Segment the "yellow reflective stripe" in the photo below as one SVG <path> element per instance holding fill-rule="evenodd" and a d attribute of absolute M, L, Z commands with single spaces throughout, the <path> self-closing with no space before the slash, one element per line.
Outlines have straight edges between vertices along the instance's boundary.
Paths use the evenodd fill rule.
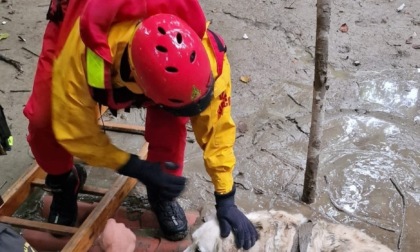
<path fill-rule="evenodd" d="M 103 89 L 105 88 L 104 77 L 104 69 L 105 65 L 104 60 L 91 50 L 87 49 L 87 80 L 89 85 L 93 87 Z"/>
<path fill-rule="evenodd" d="M 13 146 L 13 136 L 10 136 L 7 141 L 8 141 L 8 145 L 11 146 Z"/>

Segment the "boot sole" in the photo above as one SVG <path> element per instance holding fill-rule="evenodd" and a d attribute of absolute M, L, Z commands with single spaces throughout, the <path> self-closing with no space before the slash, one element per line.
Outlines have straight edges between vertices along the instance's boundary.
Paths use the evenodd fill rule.
<path fill-rule="evenodd" d="M 167 234 L 163 233 L 164 238 L 168 239 L 166 240 L 175 241 L 179 241 L 184 239 L 188 234 L 188 230 L 184 231 L 181 231 L 177 233 L 173 234 Z"/>

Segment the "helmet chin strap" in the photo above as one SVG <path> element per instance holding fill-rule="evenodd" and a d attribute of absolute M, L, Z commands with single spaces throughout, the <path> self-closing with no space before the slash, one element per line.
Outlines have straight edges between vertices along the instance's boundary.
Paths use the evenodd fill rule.
<path fill-rule="evenodd" d="M 170 107 L 163 105 L 159 104 L 158 106 L 175 115 L 176 116 L 187 117 L 191 117 L 195 116 L 199 114 L 206 109 L 209 105 L 213 96 L 215 81 L 211 73 L 211 76 L 207 91 L 206 92 L 201 98 L 194 102 L 182 107 Z"/>

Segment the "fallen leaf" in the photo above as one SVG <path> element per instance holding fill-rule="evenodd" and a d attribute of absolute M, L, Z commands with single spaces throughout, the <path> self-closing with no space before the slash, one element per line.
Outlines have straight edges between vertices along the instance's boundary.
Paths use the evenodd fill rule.
<path fill-rule="evenodd" d="M 415 49 L 420 49 L 420 44 L 416 44 L 411 46 L 414 48 Z"/>
<path fill-rule="evenodd" d="M 250 76 L 246 75 L 245 76 L 241 76 L 240 79 L 241 82 L 245 83 L 249 83 L 251 80 Z"/>
<path fill-rule="evenodd" d="M 346 33 L 348 32 L 348 27 L 346 23 L 345 23 L 341 25 L 339 29 L 341 32 Z"/>
<path fill-rule="evenodd" d="M 264 194 L 264 190 L 259 188 L 254 187 L 253 190 L 255 194 L 260 195 Z"/>
<path fill-rule="evenodd" d="M 6 39 L 10 36 L 9 35 L 8 33 L 0 33 L 0 40 Z"/>

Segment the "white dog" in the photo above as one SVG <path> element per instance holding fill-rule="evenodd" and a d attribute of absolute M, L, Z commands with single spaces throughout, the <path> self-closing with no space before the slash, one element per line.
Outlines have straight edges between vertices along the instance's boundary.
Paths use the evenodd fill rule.
<path fill-rule="evenodd" d="M 286 251 L 328 252 L 326 251 L 343 252 L 357 251 L 364 252 L 389 252 L 393 251 L 367 235 L 361 231 L 354 228 L 343 225 L 330 223 L 323 221 L 309 222 L 302 214 L 290 214 L 283 211 L 272 211 L 260 211 L 247 214 L 247 216 L 257 229 L 259 235 L 259 239 L 256 243 L 249 251 L 254 252 L 267 251 L 265 252 Z M 223 252 L 238 251 L 235 246 L 234 238 L 232 233 L 226 238 L 222 239 L 220 236 L 220 230 L 216 216 L 199 227 L 192 235 L 193 243 L 183 252 Z"/>

